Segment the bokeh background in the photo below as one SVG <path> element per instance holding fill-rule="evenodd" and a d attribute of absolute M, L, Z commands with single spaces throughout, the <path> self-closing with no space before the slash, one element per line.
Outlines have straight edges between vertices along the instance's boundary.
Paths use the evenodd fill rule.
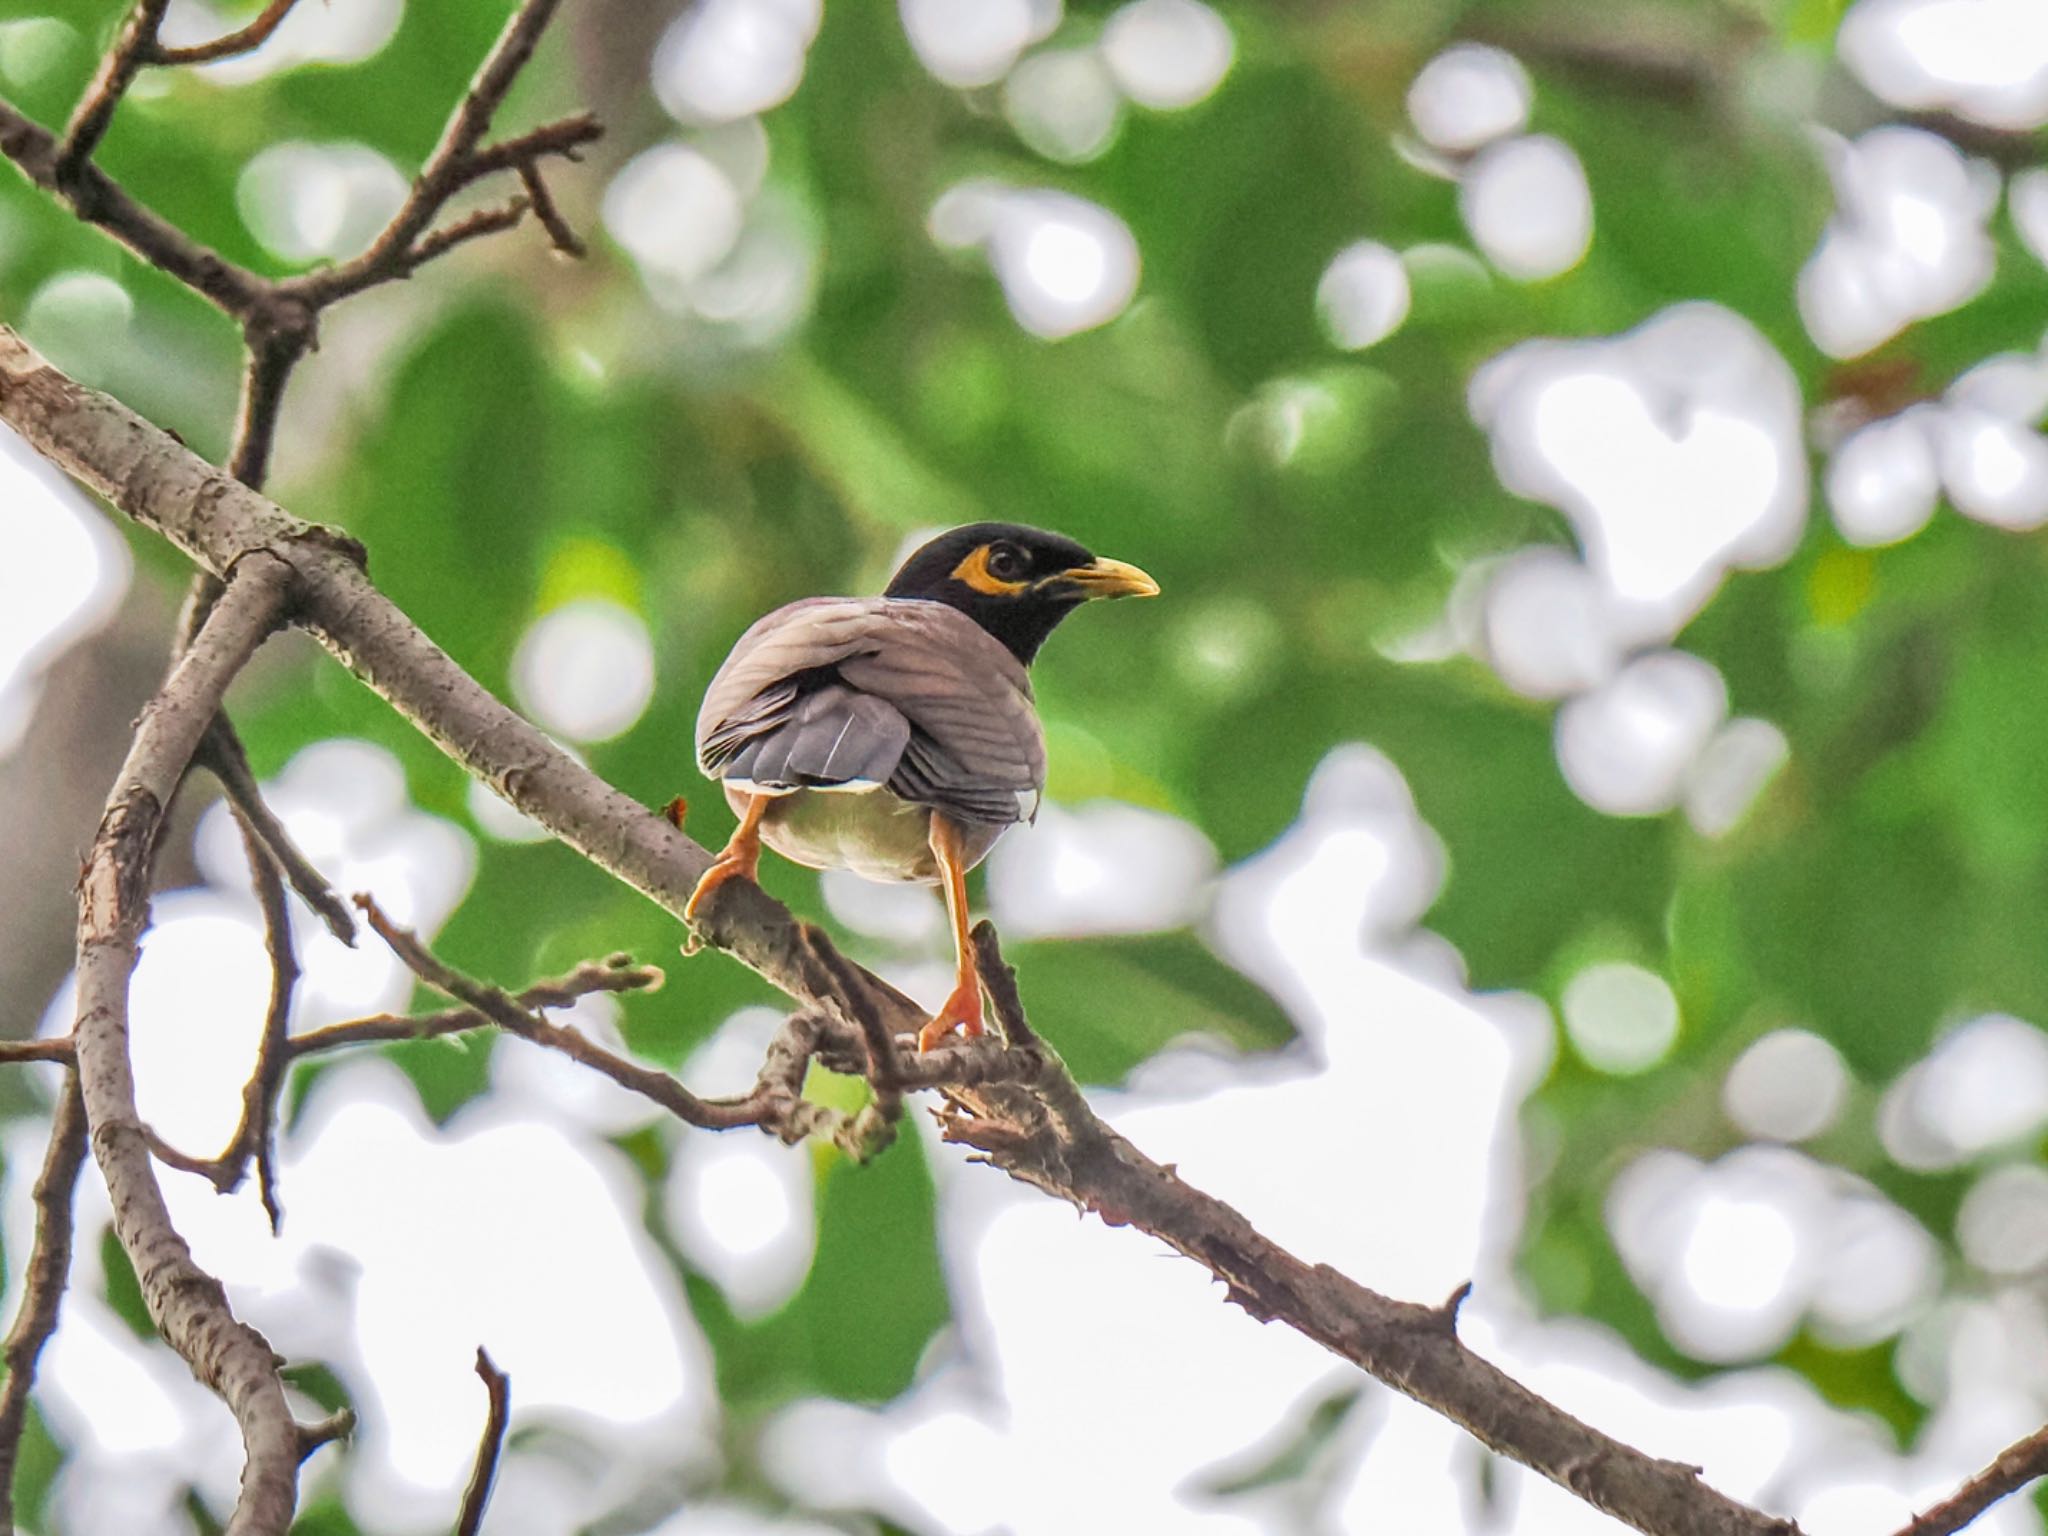
<path fill-rule="evenodd" d="M 1302 1253 L 1396 1295 L 1434 1302 L 1471 1275 L 1467 1339 L 1569 1409 L 1825 1536 L 1889 1531 L 2048 1414 L 2048 541 L 2047 9 L 2037 0 L 1129 0 L 575 1 L 502 119 L 511 130 L 588 104 L 610 134 L 552 182 L 593 251 L 567 263 L 528 228 L 334 310 L 290 395 L 274 491 L 367 542 L 373 576 L 465 665 L 640 799 L 692 794 L 702 841 L 729 824 L 689 763 L 698 693 L 747 621 L 800 594 L 876 590 L 909 540 L 981 516 L 1053 525 L 1159 576 L 1166 596 L 1077 617 L 1036 668 L 1053 754 L 1048 808 L 990 859 L 978 898 L 1008 935 L 1036 1018 L 1122 1129 Z M 470 1356 L 483 1343 L 513 1377 L 515 1427 L 491 1533 L 1601 1532 L 1614 1526 L 1281 1329 L 1250 1322 L 1195 1267 L 971 1166 L 922 1128 L 864 1170 L 825 1150 L 692 1132 L 516 1041 L 478 1038 L 325 1060 L 293 1082 L 277 1241 L 254 1200 L 162 1173 L 195 1252 L 291 1362 L 303 1406 L 353 1404 L 360 1434 L 308 1464 L 305 1533 L 409 1536 L 449 1526 L 484 1411 Z M 367 889 L 465 968 L 511 985 L 623 947 L 670 969 L 665 990 L 572 1016 L 710 1092 L 745 1084 L 776 1018 L 770 993 L 722 957 L 677 958 L 675 925 L 491 799 L 309 645 L 280 641 L 238 688 L 234 709 L 278 809 L 341 890 Z M 142 198 L 240 262 L 286 272 L 357 251 L 390 212 L 507 9 L 504 0 L 307 0 L 253 57 L 141 78 L 101 156 Z M 0 1030 L 67 1028 L 72 879 L 135 709 L 157 678 L 184 569 L 0 437 Z M 25 1455 L 23 1518 L 38 1533 L 204 1533 L 229 1507 L 240 1455 L 228 1418 L 151 1334 L 89 1171 L 73 1285 Z M 63 367 L 218 454 L 233 410 L 237 339 L 207 308 L 10 179 L 0 181 L 0 314 Z M 269 982 L 233 829 L 194 787 L 136 984 L 135 1043 L 144 1112 L 175 1143 L 208 1154 L 231 1133 Z M 947 947 L 935 897 L 773 866 L 767 883 L 913 992 L 944 993 Z M 124 10 L 117 0 L 0 0 L 0 89 L 60 123 Z M 411 981 L 374 945 L 348 952 L 308 920 L 296 1028 L 411 1003 Z M 0 1233 L 10 1282 L 26 1249 L 49 1083 L 0 1079 Z M 166 40 L 211 37 L 250 9 L 175 0 Z M 2011 1500 L 1982 1530 L 2038 1532 L 2038 1505 Z"/>

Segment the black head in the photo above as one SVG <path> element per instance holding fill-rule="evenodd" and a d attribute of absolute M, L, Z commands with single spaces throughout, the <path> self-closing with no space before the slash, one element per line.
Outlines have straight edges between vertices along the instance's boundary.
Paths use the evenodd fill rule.
<path fill-rule="evenodd" d="M 1081 545 L 1058 534 L 1014 524 L 982 523 L 958 527 L 924 544 L 905 561 L 886 589 L 885 596 L 943 602 L 966 614 L 1028 664 L 1059 621 L 1084 602 L 1096 598 L 1157 595 L 1159 587 L 1146 573 L 1122 562 L 1098 558 Z"/>

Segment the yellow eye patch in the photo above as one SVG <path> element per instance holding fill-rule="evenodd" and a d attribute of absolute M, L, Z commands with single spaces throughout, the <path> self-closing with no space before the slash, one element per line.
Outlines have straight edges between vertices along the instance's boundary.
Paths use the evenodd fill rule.
<path fill-rule="evenodd" d="M 964 558 L 951 573 L 953 579 L 961 581 L 977 592 L 993 596 L 1015 595 L 1025 590 L 1029 583 L 1022 581 L 1009 581 L 993 576 L 988 567 L 992 545 L 982 545 Z"/>

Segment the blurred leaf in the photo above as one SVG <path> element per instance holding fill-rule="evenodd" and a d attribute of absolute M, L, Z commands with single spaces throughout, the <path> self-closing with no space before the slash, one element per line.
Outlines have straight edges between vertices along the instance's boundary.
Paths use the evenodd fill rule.
<path fill-rule="evenodd" d="M 1084 941 L 1021 941 L 1006 947 L 1005 958 L 1018 968 L 1020 989 L 1034 1027 L 1047 1035 L 1080 1081 L 1109 1084 L 1120 1082 L 1130 1069 L 1174 1040 L 1203 1036 L 1247 1051 L 1274 1049 L 1295 1038 L 1291 1021 L 1266 992 L 1223 963 L 1191 933 L 1091 938 Z"/>

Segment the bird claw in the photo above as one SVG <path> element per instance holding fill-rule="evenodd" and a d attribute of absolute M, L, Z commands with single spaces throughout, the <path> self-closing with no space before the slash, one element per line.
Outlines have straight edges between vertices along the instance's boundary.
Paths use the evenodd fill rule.
<path fill-rule="evenodd" d="M 720 886 L 736 876 L 743 876 L 751 881 L 756 878 L 758 860 L 736 855 L 720 856 L 702 876 L 685 905 L 684 914 L 686 922 L 695 923 L 701 906 Z"/>
<path fill-rule="evenodd" d="M 970 976 L 962 979 L 937 1013 L 918 1033 L 917 1048 L 921 1054 L 947 1041 L 957 1028 L 967 1039 L 979 1038 L 984 1032 L 982 996 L 978 978 Z"/>

